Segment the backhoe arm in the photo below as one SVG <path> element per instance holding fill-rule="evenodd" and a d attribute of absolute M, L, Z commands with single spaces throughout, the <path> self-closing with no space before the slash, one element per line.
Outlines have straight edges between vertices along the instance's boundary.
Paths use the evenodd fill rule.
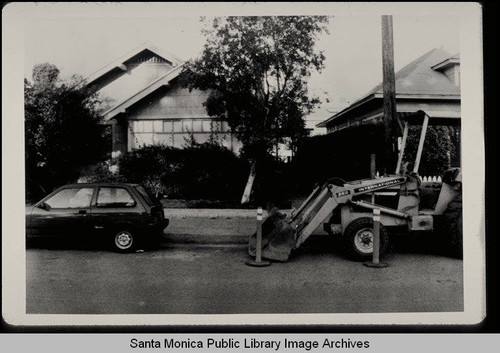
<path fill-rule="evenodd" d="M 403 184 L 407 181 L 406 177 L 400 176 L 390 176 L 377 179 L 369 180 L 363 180 L 335 185 L 327 183 L 321 190 L 316 189 L 299 209 L 299 212 L 293 216 L 290 223 L 296 232 L 296 243 L 295 248 L 297 248 L 307 239 L 318 226 L 322 224 L 325 220 L 339 205 L 348 203 L 352 200 L 354 196 L 365 194 Z"/>

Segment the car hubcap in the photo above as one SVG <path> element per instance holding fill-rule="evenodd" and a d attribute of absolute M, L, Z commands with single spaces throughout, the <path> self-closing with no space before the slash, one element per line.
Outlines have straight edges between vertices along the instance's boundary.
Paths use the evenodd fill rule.
<path fill-rule="evenodd" d="M 115 242 L 118 247 L 122 249 L 126 249 L 129 248 L 132 243 L 132 237 L 130 233 L 126 232 L 121 232 L 117 234 L 115 238 Z"/>
<path fill-rule="evenodd" d="M 373 230 L 369 228 L 365 228 L 357 232 L 354 240 L 356 248 L 359 252 L 367 254 L 372 253 L 373 249 Z"/>

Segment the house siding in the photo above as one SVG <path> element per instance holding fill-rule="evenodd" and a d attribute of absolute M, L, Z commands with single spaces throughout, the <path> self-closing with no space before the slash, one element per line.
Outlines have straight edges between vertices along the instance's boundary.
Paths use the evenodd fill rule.
<path fill-rule="evenodd" d="M 177 76 L 180 72 L 179 62 L 174 64 L 149 49 L 143 49 L 127 59 L 119 60 L 102 69 L 104 73 L 100 76 L 91 79 L 89 85 L 99 92 L 106 102 L 104 107 L 107 123 L 112 124 L 113 140 L 113 155 L 119 155 L 140 147 L 148 145 L 160 144 L 180 148 L 190 145 L 193 140 L 198 143 L 203 143 L 214 140 L 237 154 L 242 146 L 231 131 L 226 121 L 215 119 L 207 115 L 204 104 L 210 92 L 183 88 Z M 171 74 L 173 79 L 166 80 Z M 154 90 L 146 91 L 153 86 Z"/>
<path fill-rule="evenodd" d="M 150 119 L 164 119 L 165 117 L 186 118 L 193 118 L 208 117 L 205 108 L 203 104 L 208 96 L 208 92 L 197 90 L 188 91 L 189 89 L 181 87 L 178 83 L 172 87 L 166 89 L 160 94 L 154 95 L 149 99 L 146 98 L 143 103 L 134 108 L 129 115 L 130 119 L 137 119 L 143 117 Z"/>
<path fill-rule="evenodd" d="M 207 115 L 205 108 L 203 104 L 208 96 L 208 92 L 199 90 L 190 90 L 182 87 L 178 84 L 174 84 L 158 91 L 137 104 L 130 108 L 127 114 L 128 127 L 128 139 L 127 150 L 131 150 L 142 146 L 158 144 L 179 148 L 188 147 L 193 139 L 196 143 L 204 143 L 211 140 L 216 141 L 233 152 L 238 152 L 242 145 L 231 132 L 227 122 L 221 119 L 215 119 Z"/>

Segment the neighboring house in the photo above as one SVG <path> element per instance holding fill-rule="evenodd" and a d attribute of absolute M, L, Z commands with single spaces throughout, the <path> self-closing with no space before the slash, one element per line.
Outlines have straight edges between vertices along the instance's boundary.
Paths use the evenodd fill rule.
<path fill-rule="evenodd" d="M 460 60 L 459 55 L 452 56 L 448 53 L 440 49 L 434 49 L 407 65 L 395 74 L 396 92 L 396 104 L 398 115 L 422 110 L 431 115 L 445 119 L 450 118 L 460 118 Z M 346 129 L 353 129 L 359 126 L 374 124 L 383 124 L 383 88 L 381 83 L 356 102 L 316 126 L 327 128 L 327 134 L 333 134 Z M 455 132 L 459 134 L 459 128 Z"/>
<path fill-rule="evenodd" d="M 113 157 L 144 145 L 161 144 L 181 148 L 190 142 L 193 137 L 196 142 L 202 143 L 215 139 L 232 151 L 238 152 L 242 145 L 232 134 L 226 121 L 209 117 L 203 104 L 207 97 L 207 92 L 183 88 L 179 82 L 179 77 L 182 73 L 183 61 L 175 56 L 150 45 L 144 45 L 137 48 L 99 70 L 87 78 L 87 84 L 92 87 L 108 100 L 103 117 L 106 123 L 112 124 L 112 141 Z"/>
<path fill-rule="evenodd" d="M 396 109 L 399 116 L 423 110 L 430 116 L 439 121 L 439 125 L 444 125 L 449 127 L 453 136 L 452 141 L 457 141 L 455 145 L 455 152 L 451 161 L 452 166 L 460 166 L 460 119 L 461 115 L 460 102 L 460 55 L 452 55 L 440 49 L 434 49 L 404 67 L 396 73 Z M 383 141 L 383 86 L 379 84 L 366 95 L 346 108 L 316 126 L 328 129 L 326 134 L 358 150 L 358 157 L 362 159 L 363 163 L 369 165 L 369 153 L 383 154 L 379 141 Z"/>

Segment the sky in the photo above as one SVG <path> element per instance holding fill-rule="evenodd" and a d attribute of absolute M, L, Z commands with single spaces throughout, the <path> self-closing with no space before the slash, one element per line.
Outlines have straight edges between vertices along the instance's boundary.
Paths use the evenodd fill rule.
<path fill-rule="evenodd" d="M 87 76 L 136 47 L 146 42 L 165 49 L 183 59 L 195 58 L 201 51 L 204 42 L 200 15 L 225 15 L 224 11 L 197 11 L 185 3 L 183 9 L 167 7 L 161 11 L 149 11 L 147 6 L 136 11 L 125 4 L 113 3 L 100 4 L 98 11 L 82 12 L 81 6 L 46 4 L 35 5 L 31 16 L 25 23 L 25 47 L 24 64 L 25 76 L 30 78 L 33 65 L 44 62 L 55 64 L 60 70 L 63 78 L 76 74 Z M 322 99 L 321 107 L 308 117 L 309 125 L 319 123 L 361 97 L 382 80 L 381 23 L 380 16 L 369 11 L 353 11 L 349 6 L 347 12 L 344 7 L 337 11 L 328 9 L 324 14 L 331 15 L 328 34 L 318 39 L 317 48 L 323 51 L 326 57 L 324 71 L 312 75 L 309 84 L 310 92 Z M 408 11 L 393 16 L 395 70 L 399 69 L 434 48 L 441 48 L 453 55 L 459 52 L 459 18 L 444 11 L 419 14 L 419 11 Z M 246 14 L 237 9 L 234 14 Z M 265 10 L 255 14 L 268 14 Z M 94 9 L 91 5 L 83 9 Z"/>

